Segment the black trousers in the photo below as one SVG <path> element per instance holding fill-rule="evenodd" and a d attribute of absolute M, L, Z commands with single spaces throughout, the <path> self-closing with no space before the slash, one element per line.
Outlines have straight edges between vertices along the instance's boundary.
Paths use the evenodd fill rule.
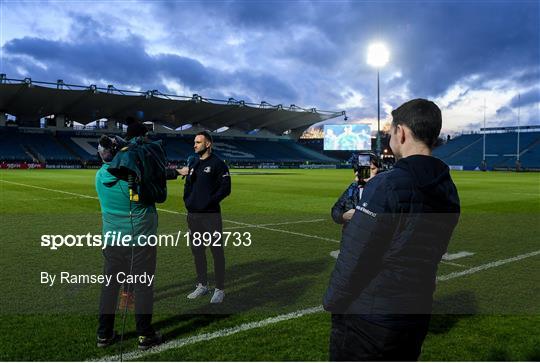
<path fill-rule="evenodd" d="M 119 290 L 121 285 L 118 281 L 117 276 L 118 272 L 123 272 L 127 275 L 130 271 L 130 266 L 133 255 L 133 260 L 132 275 L 141 275 L 146 272 L 149 275 L 154 275 L 156 268 L 156 247 L 147 246 L 141 247 L 113 247 L 108 247 L 103 250 L 104 262 L 104 274 L 112 276 L 110 286 L 102 285 L 101 295 L 100 299 L 98 336 L 103 337 L 111 337 L 114 329 L 115 314 L 117 307 Z M 152 336 L 155 332 L 151 324 L 153 309 L 153 281 L 151 285 L 144 283 L 137 283 L 129 285 L 129 290 L 134 291 L 136 328 L 138 335 Z"/>
<path fill-rule="evenodd" d="M 391 329 L 373 323 L 354 315 L 332 314 L 332 325 L 330 338 L 329 361 L 417 361 L 421 352 L 421 348 L 427 332 L 428 326 L 428 322 L 426 322 L 414 327 L 395 329 Z"/>
<path fill-rule="evenodd" d="M 193 233 L 198 232 L 202 235 L 205 232 L 210 232 L 212 235 L 212 242 L 216 240 L 214 233 L 218 232 L 221 236 L 222 232 L 222 219 L 220 213 L 188 213 L 187 218 L 188 227 L 190 231 L 191 239 L 190 237 L 191 250 L 194 257 L 195 267 L 197 278 L 197 282 L 204 285 L 208 284 L 207 271 L 206 246 L 202 243 L 195 242 Z M 225 271 L 225 261 L 223 244 L 224 242 L 222 238 L 218 244 L 212 243 L 210 248 L 213 258 L 216 289 L 224 289 Z"/>

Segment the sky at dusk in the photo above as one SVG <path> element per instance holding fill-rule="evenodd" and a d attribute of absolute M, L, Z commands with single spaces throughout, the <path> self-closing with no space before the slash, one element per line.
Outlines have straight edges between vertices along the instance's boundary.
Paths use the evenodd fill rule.
<path fill-rule="evenodd" d="M 390 111 L 411 98 L 427 98 L 436 102 L 443 111 L 443 133 L 476 130 L 482 126 L 485 100 L 487 127 L 516 125 L 519 110 L 522 125 L 540 125 L 540 1 L 534 1 L 232 1 L 8 1 L 0 0 L 0 72 L 17 79 L 29 77 L 37 81 L 55 81 L 61 78 L 67 83 L 116 87 L 143 91 L 157 89 L 163 92 L 189 96 L 195 93 L 207 98 L 244 100 L 248 102 L 291 105 L 335 111 L 346 110 L 350 122 L 374 122 L 377 116 L 376 69 L 366 63 L 368 45 L 374 42 L 384 42 L 390 53 L 389 61 L 380 71 L 381 119 L 390 120 Z"/>

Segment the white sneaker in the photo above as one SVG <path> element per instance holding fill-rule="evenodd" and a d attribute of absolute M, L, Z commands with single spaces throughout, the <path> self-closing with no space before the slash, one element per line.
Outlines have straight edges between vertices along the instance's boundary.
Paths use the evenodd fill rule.
<path fill-rule="evenodd" d="M 203 285 L 200 283 L 199 283 L 194 291 L 187 296 L 188 299 L 195 299 L 201 296 L 206 295 L 209 291 L 208 287 L 207 285 Z"/>
<path fill-rule="evenodd" d="M 210 302 L 210 303 L 215 304 L 217 304 L 222 303 L 225 295 L 224 290 L 222 290 L 215 288 L 215 290 Z"/>

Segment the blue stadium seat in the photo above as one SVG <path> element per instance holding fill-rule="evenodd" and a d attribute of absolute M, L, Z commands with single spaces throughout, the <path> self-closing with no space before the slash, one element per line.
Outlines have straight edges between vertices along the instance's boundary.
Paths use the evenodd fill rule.
<path fill-rule="evenodd" d="M 482 162 L 483 150 L 483 135 L 481 134 L 459 136 L 434 150 L 433 154 L 443 160 L 449 165 L 460 165 L 467 169 L 474 169 L 480 166 Z M 514 132 L 506 133 L 490 133 L 486 134 L 486 159 L 488 168 L 514 168 L 516 162 L 517 140 L 517 134 Z M 540 132 L 522 132 L 520 135 L 520 160 L 523 168 L 540 168 Z"/>

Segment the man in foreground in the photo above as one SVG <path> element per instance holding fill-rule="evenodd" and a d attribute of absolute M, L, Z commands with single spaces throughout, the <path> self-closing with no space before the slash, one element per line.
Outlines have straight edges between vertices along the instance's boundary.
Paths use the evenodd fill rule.
<path fill-rule="evenodd" d="M 215 284 L 215 290 L 210 303 L 220 303 L 224 300 L 225 261 L 222 234 L 222 222 L 220 202 L 231 193 L 231 184 L 229 170 L 224 162 L 212 153 L 212 136 L 204 130 L 196 135 L 194 141 L 194 150 L 198 155 L 198 160 L 192 162 L 190 166 L 180 170 L 181 175 L 187 176 L 184 188 L 184 202 L 188 212 L 187 221 L 190 234 L 190 244 L 195 263 L 197 278 L 197 284 L 195 290 L 187 296 L 191 300 L 207 294 L 209 292 L 207 274 L 206 246 L 201 242 L 203 233 L 210 233 L 212 240 L 210 247 L 214 262 Z"/>
<path fill-rule="evenodd" d="M 393 119 L 390 134 L 390 146 L 397 160 L 392 170 L 378 174 L 367 183 L 355 212 L 349 224 L 343 231 L 340 252 L 324 298 L 324 308 L 332 313 L 332 327 L 330 339 L 330 361 L 417 360 L 429 325 L 438 264 L 446 250 L 453 231 L 459 218 L 460 208 L 457 190 L 450 176 L 448 166 L 438 159 L 431 156 L 431 151 L 438 137 L 442 123 L 440 110 L 433 102 L 422 99 L 415 99 L 404 104 L 392 112 Z"/>

